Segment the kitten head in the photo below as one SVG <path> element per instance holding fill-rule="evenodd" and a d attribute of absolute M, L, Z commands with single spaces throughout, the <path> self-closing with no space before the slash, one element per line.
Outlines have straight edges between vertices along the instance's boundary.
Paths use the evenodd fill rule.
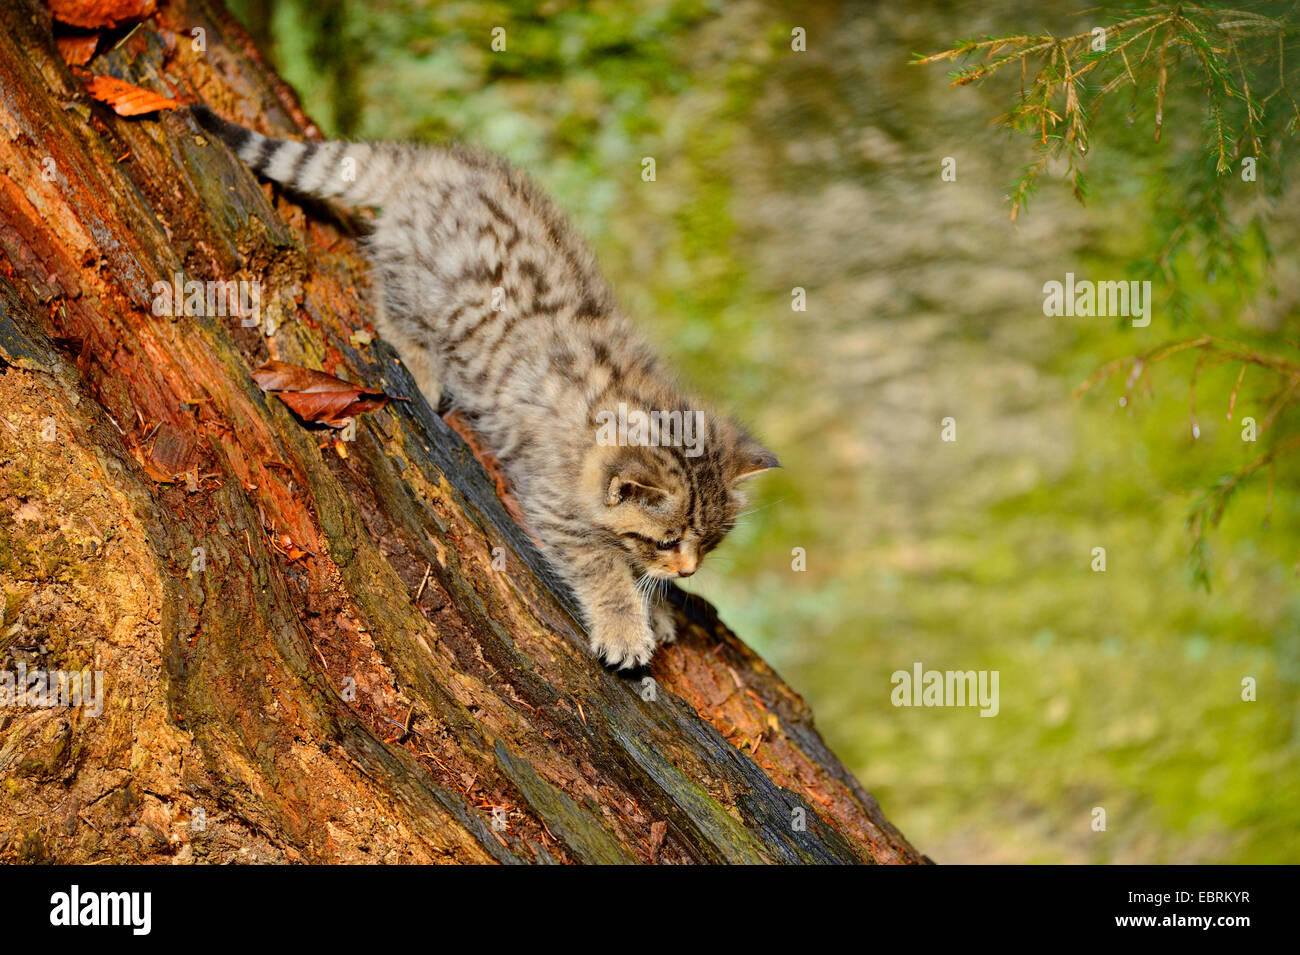
<path fill-rule="evenodd" d="M 633 446 L 597 448 L 598 522 L 649 576 L 660 578 L 688 577 L 695 572 L 704 556 L 716 547 L 730 531 L 746 500 L 737 486 L 746 479 L 778 465 L 777 458 L 737 426 L 725 421 L 709 421 L 705 432 L 707 439 L 690 448 L 675 446 Z"/>

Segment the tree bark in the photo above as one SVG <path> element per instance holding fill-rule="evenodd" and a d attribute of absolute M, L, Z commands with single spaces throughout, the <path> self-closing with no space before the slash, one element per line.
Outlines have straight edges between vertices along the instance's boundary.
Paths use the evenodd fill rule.
<path fill-rule="evenodd" d="M 256 181 L 227 150 L 202 135 L 185 110 L 124 119 L 91 98 L 57 52 L 50 12 L 34 0 L 12 0 L 0 12 L 0 409 L 0 670 L 102 671 L 103 714 L 76 707 L 0 707 L 0 862 L 923 862 L 816 734 L 807 705 L 701 601 L 676 594 L 682 636 L 658 653 L 648 673 L 626 678 L 603 669 L 585 649 L 569 595 L 549 584 L 544 561 L 503 508 L 489 477 L 456 434 L 426 405 L 392 350 L 366 337 L 368 274 L 345 221 L 325 207 L 306 209 Z M 178 0 L 131 31 L 110 32 L 87 69 L 196 103 L 270 134 L 318 137 L 291 90 L 271 72 L 241 28 L 214 2 Z M 312 367 L 409 399 L 361 417 L 345 458 L 249 377 L 268 357 Z M 236 316 L 155 317 L 153 285 L 184 279 L 261 282 L 264 328 L 244 328 Z"/>

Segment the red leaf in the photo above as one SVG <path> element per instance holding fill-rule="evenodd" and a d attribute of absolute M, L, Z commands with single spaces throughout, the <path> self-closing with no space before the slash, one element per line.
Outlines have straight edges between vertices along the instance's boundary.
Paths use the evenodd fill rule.
<path fill-rule="evenodd" d="M 283 391 L 310 393 L 333 392 L 358 392 L 363 391 L 358 386 L 327 373 L 276 360 L 270 360 L 254 371 L 252 377 L 264 391 L 278 392 Z"/>
<path fill-rule="evenodd" d="M 264 391 L 277 394 L 299 417 L 309 422 L 322 422 L 334 427 L 341 427 L 345 419 L 383 408 L 391 399 L 381 392 L 366 389 L 326 373 L 279 361 L 271 360 L 253 372 L 252 377 Z"/>
<path fill-rule="evenodd" d="M 77 34 L 56 37 L 56 42 L 61 55 L 65 62 L 71 66 L 83 66 L 93 57 L 99 41 L 99 34 Z"/>
<path fill-rule="evenodd" d="M 126 22 L 144 19 L 156 13 L 156 0 L 45 0 L 56 20 L 69 25 L 88 29 L 111 28 Z"/>
<path fill-rule="evenodd" d="M 86 85 L 92 97 L 111 106 L 119 116 L 132 116 L 156 111 L 173 109 L 181 105 L 179 101 L 108 76 L 92 76 Z"/>

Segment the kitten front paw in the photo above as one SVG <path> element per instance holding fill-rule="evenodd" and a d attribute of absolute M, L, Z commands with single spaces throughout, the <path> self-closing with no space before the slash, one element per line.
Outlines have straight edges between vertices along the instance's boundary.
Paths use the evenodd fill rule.
<path fill-rule="evenodd" d="M 651 613 L 651 624 L 657 644 L 667 644 L 675 642 L 677 638 L 677 621 L 671 605 L 666 602 L 661 602 L 654 607 Z"/>
<path fill-rule="evenodd" d="M 625 670 L 643 666 L 648 662 L 656 647 L 655 636 L 650 627 L 640 621 L 620 621 L 592 627 L 591 646 L 594 653 L 608 665 Z"/>

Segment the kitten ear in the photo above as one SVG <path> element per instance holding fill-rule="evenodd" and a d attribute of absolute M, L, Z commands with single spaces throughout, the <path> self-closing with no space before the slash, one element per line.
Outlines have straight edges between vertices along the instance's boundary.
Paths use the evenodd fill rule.
<path fill-rule="evenodd" d="M 607 486 L 606 501 L 607 506 L 615 506 L 630 501 L 638 502 L 646 506 L 653 506 L 661 501 L 668 494 L 665 490 L 643 482 L 645 479 L 638 480 L 626 474 L 614 473 Z"/>
<path fill-rule="evenodd" d="M 731 480 L 735 484 L 768 470 L 781 467 L 775 454 L 751 439 L 747 439 L 736 449 L 733 465 L 735 472 Z"/>

